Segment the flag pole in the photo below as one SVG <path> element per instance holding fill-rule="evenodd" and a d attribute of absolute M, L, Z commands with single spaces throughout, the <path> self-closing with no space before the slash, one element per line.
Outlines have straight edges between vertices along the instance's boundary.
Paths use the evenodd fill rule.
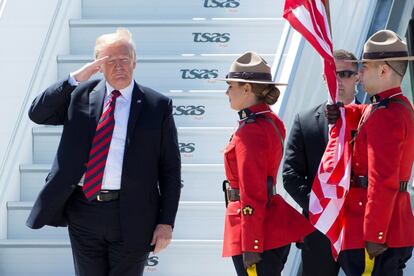
<path fill-rule="evenodd" d="M 329 26 L 331 37 L 332 35 L 332 27 L 331 22 L 330 11 L 329 0 L 325 0 L 324 3 L 325 8 L 327 16 L 327 19 Z"/>
<path fill-rule="evenodd" d="M 331 38 L 332 36 L 332 31 L 333 33 L 332 28 L 331 22 L 330 11 L 329 0 L 325 0 L 323 1 L 325 9 L 325 10 L 327 17 L 327 19 L 329 27 L 329 31 Z M 329 63 L 331 63 L 330 61 Z"/>

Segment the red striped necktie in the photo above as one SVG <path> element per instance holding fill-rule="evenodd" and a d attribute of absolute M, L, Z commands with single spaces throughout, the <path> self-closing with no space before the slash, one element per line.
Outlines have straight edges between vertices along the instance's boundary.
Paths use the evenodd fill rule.
<path fill-rule="evenodd" d="M 83 191 L 87 199 L 90 201 L 95 200 L 101 189 L 105 167 L 115 124 L 114 114 L 116 101 L 116 98 L 121 95 L 118 90 L 114 90 L 104 108 L 96 129 L 95 135 L 92 144 L 87 165 L 83 187 Z"/>

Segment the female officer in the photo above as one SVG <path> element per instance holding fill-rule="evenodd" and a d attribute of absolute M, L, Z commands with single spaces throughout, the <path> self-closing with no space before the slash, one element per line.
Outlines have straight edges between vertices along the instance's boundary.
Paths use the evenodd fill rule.
<path fill-rule="evenodd" d="M 280 275 L 288 256 L 290 243 L 301 240 L 305 236 L 314 230 L 304 217 L 284 201 L 282 197 L 276 193 L 276 176 L 283 153 L 283 141 L 285 137 L 285 129 L 283 123 L 277 115 L 273 113 L 269 106 L 276 103 L 280 93 L 272 79 L 269 66 L 259 55 L 253 52 L 247 52 L 234 61 L 225 80 L 229 85 L 226 94 L 229 98 L 231 108 L 237 111 L 240 117 L 239 126 L 233 135 L 224 153 L 225 170 L 227 179 L 223 184 L 226 194 L 227 204 L 223 250 L 223 257 L 232 256 L 234 265 L 239 276 L 255 275 L 264 276 Z"/>

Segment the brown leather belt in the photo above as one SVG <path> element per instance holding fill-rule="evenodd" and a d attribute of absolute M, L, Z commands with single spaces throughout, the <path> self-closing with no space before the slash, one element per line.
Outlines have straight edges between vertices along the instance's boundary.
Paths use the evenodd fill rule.
<path fill-rule="evenodd" d="M 227 189 L 226 192 L 227 200 L 231 202 L 232 201 L 236 201 L 240 200 L 240 190 L 238 189 Z"/>
<path fill-rule="evenodd" d="M 229 202 L 238 201 L 240 200 L 240 189 L 228 188 L 226 190 L 226 195 L 227 199 Z M 271 195 L 273 196 L 277 194 L 276 191 L 276 186 L 273 186 L 272 193 Z"/>
<path fill-rule="evenodd" d="M 368 188 L 368 177 L 366 176 L 351 175 L 350 187 L 357 188 Z M 399 192 L 406 192 L 408 188 L 408 181 L 400 181 L 400 185 Z"/>

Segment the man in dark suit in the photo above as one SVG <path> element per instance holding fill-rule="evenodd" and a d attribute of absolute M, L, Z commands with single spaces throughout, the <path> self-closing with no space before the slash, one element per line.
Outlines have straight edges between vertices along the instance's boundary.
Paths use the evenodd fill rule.
<path fill-rule="evenodd" d="M 297 114 L 294 121 L 286 147 L 286 151 L 285 160 L 283 168 L 283 181 L 285 189 L 300 206 L 303 210 L 303 214 L 308 217 L 309 194 L 321 159 L 328 141 L 328 123 L 324 114 L 326 102 L 307 111 Z M 329 240 L 320 231 L 315 231 L 306 237 L 302 246 L 302 276 L 327 276 L 338 275 L 339 269 L 339 264 L 333 259 Z M 358 69 L 356 64 L 343 61 L 346 60 L 356 60 L 356 57 L 350 52 L 343 50 L 335 50 L 334 54 L 340 101 L 346 104 L 355 103 L 355 87 L 358 82 Z"/>
<path fill-rule="evenodd" d="M 95 49 L 95 60 L 72 73 L 68 78 L 49 87 L 33 101 L 28 115 L 35 123 L 49 125 L 63 125 L 63 131 L 58 150 L 44 188 L 39 195 L 27 221 L 28 226 L 35 229 L 48 225 L 55 226 L 68 226 L 75 267 L 76 275 L 98 276 L 111 275 L 142 275 L 148 254 L 152 249 L 156 254 L 170 243 L 180 195 L 180 171 L 181 165 L 177 139 L 177 133 L 172 113 L 172 103 L 170 99 L 150 89 L 137 84 L 133 79 L 136 60 L 135 48 L 129 30 L 120 29 L 115 33 L 102 35 L 97 39 Z M 103 73 L 105 80 L 88 80 L 99 71 Z"/>

